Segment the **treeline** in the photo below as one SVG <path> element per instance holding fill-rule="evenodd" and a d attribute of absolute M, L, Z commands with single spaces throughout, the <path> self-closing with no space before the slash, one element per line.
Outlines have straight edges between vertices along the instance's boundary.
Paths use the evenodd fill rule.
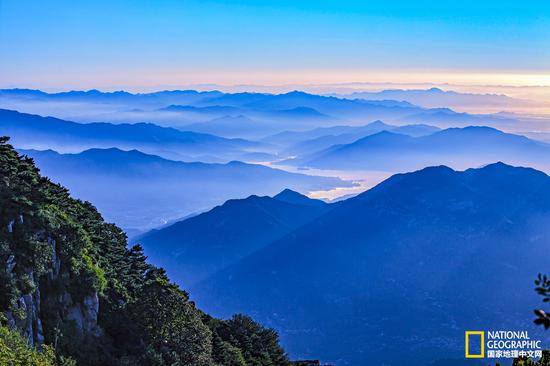
<path fill-rule="evenodd" d="M 196 308 L 187 293 L 171 282 L 164 271 L 148 263 L 141 247 L 128 248 L 126 235 L 116 226 L 105 222 L 92 204 L 71 198 L 67 190 L 41 176 L 31 159 L 19 155 L 3 136 L 0 140 L 0 309 L 2 313 L 0 333 L 0 365 L 74 365 L 83 366 L 116 365 L 172 366 L 185 365 L 201 366 L 288 365 L 289 361 L 274 331 L 263 327 L 245 315 L 237 315 L 229 320 L 214 319 Z M 22 355 L 36 361 L 26 363 L 14 362 Z"/>

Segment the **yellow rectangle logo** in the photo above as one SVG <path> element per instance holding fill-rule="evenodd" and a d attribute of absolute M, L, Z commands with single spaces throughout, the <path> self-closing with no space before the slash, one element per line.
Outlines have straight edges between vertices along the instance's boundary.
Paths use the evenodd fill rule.
<path fill-rule="evenodd" d="M 465 357 L 468 358 L 484 358 L 485 356 L 485 342 L 484 331 L 466 331 L 465 334 Z M 470 345 L 469 340 L 470 336 L 479 336 L 480 338 L 480 353 L 478 354 L 470 354 L 470 349 L 469 351 Z"/>

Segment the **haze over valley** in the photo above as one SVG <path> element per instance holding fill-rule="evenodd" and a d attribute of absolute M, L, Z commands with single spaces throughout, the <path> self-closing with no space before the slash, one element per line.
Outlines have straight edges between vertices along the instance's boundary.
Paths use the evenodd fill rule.
<path fill-rule="evenodd" d="M 182 90 L 137 94 L 126 92 L 76 91 L 53 93 L 23 89 L 0 89 L 0 107 L 13 109 L 0 109 L 0 132 L 11 137 L 11 142 L 23 153 L 34 158 L 43 172 L 55 181 L 65 184 L 76 196 L 94 202 L 108 218 L 135 235 L 160 225 L 203 212 L 232 198 L 244 198 L 250 195 L 273 195 L 287 188 L 321 199 L 332 200 L 362 192 L 395 173 L 417 170 L 427 166 L 446 165 L 456 169 L 481 166 L 498 161 L 550 171 L 550 147 L 539 130 L 530 130 L 531 120 L 520 115 L 458 113 L 448 108 L 424 108 L 414 103 L 427 105 L 435 93 L 451 100 L 488 103 L 488 94 L 444 93 L 438 89 L 383 92 L 349 96 L 327 96 L 295 91 L 281 94 Z M 504 96 L 494 96 L 501 104 L 510 101 Z"/>

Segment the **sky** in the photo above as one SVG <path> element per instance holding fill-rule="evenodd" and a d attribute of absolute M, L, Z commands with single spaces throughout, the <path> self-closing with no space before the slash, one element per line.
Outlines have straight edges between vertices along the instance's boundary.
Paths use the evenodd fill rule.
<path fill-rule="evenodd" d="M 222 85 L 303 83 L 308 84 L 364 82 L 442 82 L 515 85 L 550 85 L 550 0 L 457 1 L 407 0 L 379 1 L 293 0 L 266 1 L 244 0 L 236 1 L 190 0 L 103 0 L 85 1 L 63 0 L 0 0 L 0 87 L 30 87 L 48 90 L 85 89 L 93 88 L 106 89 L 149 90 L 186 85 L 214 83 Z"/>

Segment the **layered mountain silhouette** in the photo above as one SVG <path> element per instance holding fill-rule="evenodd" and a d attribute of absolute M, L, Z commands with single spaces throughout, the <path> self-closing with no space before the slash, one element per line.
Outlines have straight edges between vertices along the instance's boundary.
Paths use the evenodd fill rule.
<path fill-rule="evenodd" d="M 348 127 L 339 129 L 346 132 L 322 135 L 322 136 L 298 142 L 284 149 L 280 154 L 284 156 L 298 156 L 324 150 L 334 145 L 348 144 L 370 135 L 384 131 L 391 131 L 392 133 L 403 134 L 414 137 L 425 136 L 440 130 L 436 127 L 425 125 L 413 125 L 395 126 L 386 124 L 380 121 L 376 121 L 364 126 L 357 127 L 345 126 Z M 328 130 L 339 131 L 335 128 L 326 128 Z"/>
<path fill-rule="evenodd" d="M 0 89 L 0 97 L 7 98 L 18 98 L 34 100 L 61 101 L 88 102 L 114 103 L 119 104 L 125 102 L 138 102 L 147 105 L 167 104 L 165 106 L 174 105 L 180 105 L 184 103 L 191 104 L 197 101 L 207 98 L 215 98 L 224 94 L 218 91 L 213 91 L 201 92 L 193 90 L 167 90 L 149 93 L 131 93 L 123 91 L 105 92 L 94 89 L 85 91 L 79 91 L 75 90 L 71 91 L 54 93 L 48 93 L 38 90 L 17 88 L 19 89 Z"/>
<path fill-rule="evenodd" d="M 267 143 L 280 146 L 287 149 L 297 149 L 301 150 L 301 146 L 311 144 L 317 146 L 315 141 L 326 141 L 322 146 L 327 147 L 339 143 L 339 139 L 343 139 L 349 143 L 366 136 L 383 131 L 391 131 L 412 136 L 422 136 L 437 132 L 439 128 L 427 125 L 411 125 L 397 126 L 388 124 L 379 120 L 360 126 L 339 125 L 328 127 L 320 127 L 303 131 L 285 131 L 265 137 L 261 141 Z"/>
<path fill-rule="evenodd" d="M 202 102 L 201 105 L 209 105 L 214 104 L 248 108 L 254 110 L 273 111 L 280 114 L 280 111 L 292 112 L 293 118 L 307 111 L 306 116 L 310 119 L 314 114 L 319 114 L 352 121 L 357 121 L 367 119 L 396 119 L 422 112 L 422 108 L 406 103 L 389 103 L 385 101 L 376 101 L 354 100 L 310 94 L 300 91 L 294 91 L 282 94 L 248 93 L 225 94 Z M 326 122 L 331 122 L 330 117 Z"/>
<path fill-rule="evenodd" d="M 419 113 L 407 115 L 400 120 L 407 123 L 425 123 L 434 124 L 441 127 L 466 126 L 469 125 L 489 125 L 499 127 L 512 127 L 518 122 L 515 119 L 498 114 L 486 115 L 474 115 L 467 113 L 458 113 L 449 108 L 435 108 L 425 110 Z"/>
<path fill-rule="evenodd" d="M 285 162 L 299 165 L 330 169 L 370 169 L 396 171 L 415 169 L 431 165 L 445 164 L 460 168 L 470 165 L 482 165 L 498 160 L 519 165 L 534 166 L 541 169 L 548 169 L 550 160 L 550 145 L 527 138 L 523 136 L 505 133 L 494 128 L 470 126 L 472 127 L 446 129 L 426 136 L 414 137 L 389 131 L 385 131 L 370 135 L 348 144 L 335 145 L 325 149 Z"/>
<path fill-rule="evenodd" d="M 228 139 L 208 134 L 178 130 L 173 128 L 162 127 L 148 123 L 126 124 L 96 123 L 77 123 L 50 117 L 44 117 L 7 110 L 0 110 L 0 134 L 10 136 L 13 144 L 20 148 L 31 149 L 52 149 L 71 152 L 78 151 L 92 147 L 106 148 L 113 147 L 124 149 L 138 149 L 168 158 L 180 160 L 189 160 L 220 161 L 238 159 L 244 152 L 263 151 L 266 147 L 261 144 L 241 139 Z"/>
<path fill-rule="evenodd" d="M 243 199 L 230 200 L 209 211 L 158 230 L 154 230 L 135 239 L 135 241 L 143 245 L 148 256 L 153 262 L 165 268 L 174 275 L 174 279 L 188 287 L 223 269 L 317 217 L 328 210 L 331 205 L 319 200 L 314 200 L 289 189 L 286 189 L 273 197 L 263 196 L 253 196 Z"/>
<path fill-rule="evenodd" d="M 353 99 L 378 100 L 385 99 L 405 101 L 421 106 L 429 108 L 438 108 L 442 107 L 459 108 L 485 108 L 489 107 L 500 108 L 506 108 L 512 105 L 528 105 L 528 101 L 513 98 L 500 94 L 485 94 L 463 93 L 450 90 L 443 90 L 435 87 L 428 89 L 390 89 L 377 92 L 357 92 L 344 96 Z"/>
<path fill-rule="evenodd" d="M 412 173 L 395 175 L 369 191 L 340 203 L 320 216 L 193 287 L 194 300 L 207 310 L 223 317 L 235 311 L 251 314 L 280 332 L 283 343 L 294 357 L 306 358 L 315 356 L 340 365 L 400 365 L 423 366 L 443 361 L 464 364 L 464 331 L 474 329 L 527 329 L 532 338 L 542 337 L 528 317 L 538 300 L 532 290 L 532 281 L 540 270 L 547 267 L 550 256 L 550 177 L 539 171 L 496 163 L 477 169 L 456 171 L 444 166 L 426 168 Z M 204 236 L 215 236 L 217 228 L 211 225 L 204 229 Z M 246 225 L 234 231 L 246 231 L 250 226 Z"/>
<path fill-rule="evenodd" d="M 188 112 L 200 114 L 209 114 L 221 116 L 226 115 L 230 116 L 237 115 L 242 111 L 239 108 L 226 106 L 215 106 L 217 105 L 202 107 L 198 107 L 190 105 L 169 105 L 169 106 L 159 109 L 160 111 L 173 112 Z"/>
<path fill-rule="evenodd" d="M 255 139 L 263 137 L 277 130 L 277 127 L 272 124 L 254 120 L 243 115 L 232 116 L 226 115 L 208 121 L 195 123 L 184 126 L 186 130 L 217 135 L 229 138 L 236 138 L 234 137 Z"/>
<path fill-rule="evenodd" d="M 184 126 L 226 116 L 235 117 L 241 115 L 259 122 L 258 127 L 265 125 L 280 128 L 268 134 L 290 130 L 299 131 L 321 126 L 328 127 L 338 124 L 361 125 L 366 121 L 380 119 L 397 125 L 429 123 L 441 127 L 453 125 L 489 124 L 498 127 L 505 125 L 513 125 L 523 120 L 521 116 L 514 118 L 497 114 L 476 114 L 458 113 L 450 109 L 442 108 L 424 108 L 401 100 L 379 100 L 351 99 L 339 97 L 318 95 L 297 91 L 280 94 L 258 93 L 224 93 L 219 91 L 201 92 L 190 90 L 165 91 L 142 94 L 134 94 L 122 91 L 110 93 L 104 93 L 96 90 L 84 91 L 75 91 L 51 94 L 35 90 L 17 89 L 2 89 L 0 93 L 0 108 L 10 109 L 84 122 L 98 121 L 135 122 L 151 121 L 158 125 L 181 128 Z"/>
<path fill-rule="evenodd" d="M 259 165 L 249 164 L 236 161 L 225 164 L 187 163 L 169 160 L 135 150 L 128 151 L 112 148 L 110 149 L 92 149 L 76 154 L 60 154 L 51 150 L 47 151 L 25 150 L 21 151 L 34 159 L 43 174 L 55 181 L 63 183 L 75 197 L 91 201 L 100 208 L 108 220 L 113 221 L 127 229 L 148 229 L 196 212 L 202 212 L 222 203 L 228 199 L 236 197 L 245 197 L 251 194 L 264 195 L 272 195 L 286 187 L 305 192 L 352 185 L 339 179 L 291 173 Z"/>

